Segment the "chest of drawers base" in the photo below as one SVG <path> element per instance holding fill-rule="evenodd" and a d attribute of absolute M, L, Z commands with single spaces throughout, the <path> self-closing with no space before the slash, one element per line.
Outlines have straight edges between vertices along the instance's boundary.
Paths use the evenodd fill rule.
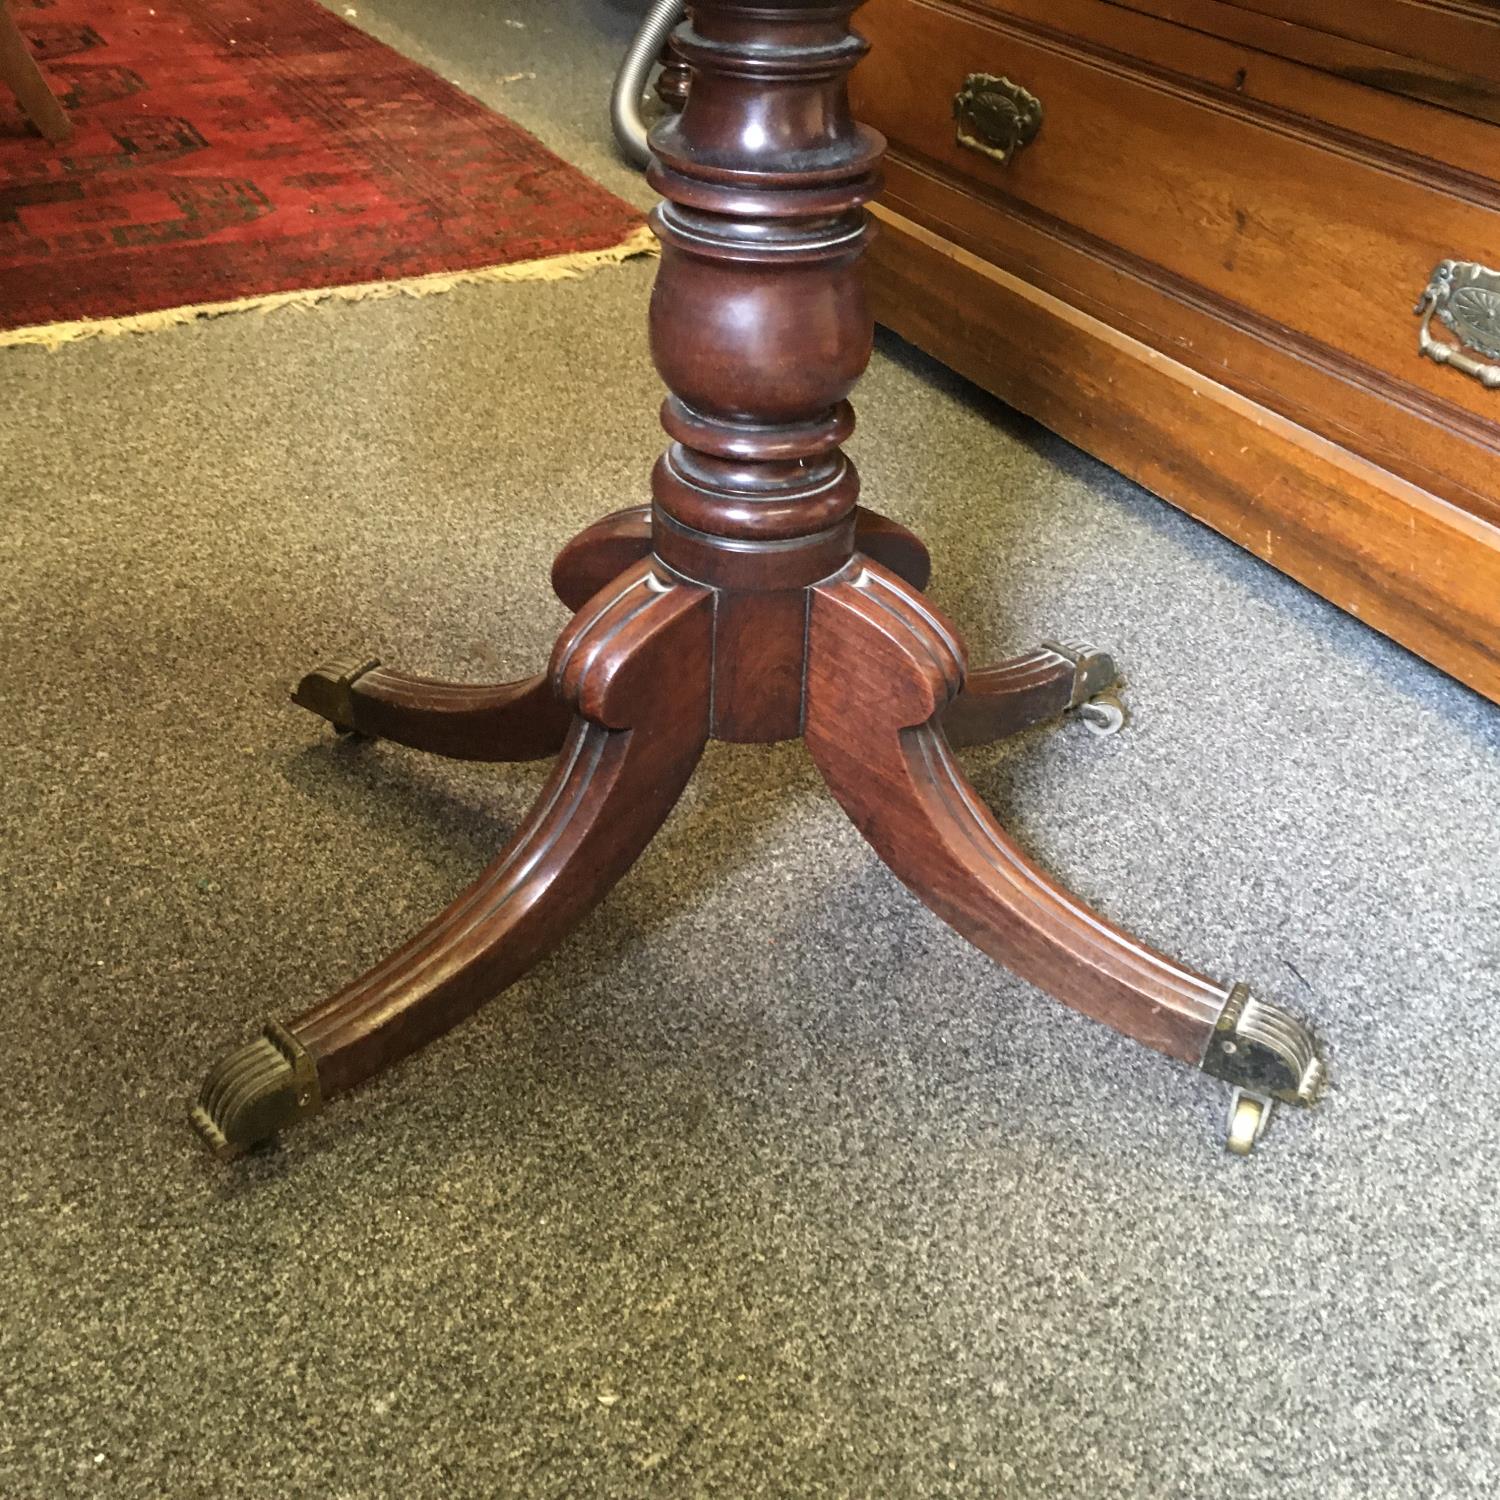
<path fill-rule="evenodd" d="M 1053 0 L 1048 13 L 1098 34 L 1078 42 L 1016 15 L 1024 0 L 872 0 L 860 14 L 885 71 L 856 73 L 858 107 L 892 139 L 888 188 L 876 211 L 882 226 L 869 258 L 876 319 L 993 393 L 1495 701 L 1500 702 L 1500 390 L 1423 355 L 1413 306 L 1435 264 L 1468 254 L 1500 263 L 1500 131 L 1477 84 L 1477 117 L 1386 94 L 1217 38 L 1194 38 L 1210 51 L 1166 59 L 1193 74 L 1167 75 L 1163 54 L 1179 28 L 1102 0 Z M 1100 185 L 1075 165 L 1092 145 L 1088 122 L 1019 121 L 1029 140 L 989 154 L 973 149 L 977 122 L 948 99 L 976 72 L 997 76 L 1029 60 L 1040 104 L 1087 117 L 1095 97 L 1090 68 L 1153 96 L 1105 122 L 1116 135 L 1141 122 L 1114 175 L 1132 163 L 1133 181 Z M 1173 111 L 1199 109 L 1236 128 L 1218 147 L 1259 161 L 1273 126 L 1305 152 L 1327 210 L 1294 216 L 1291 199 L 1268 201 L 1279 179 L 1193 168 L 1191 119 L 1169 118 L 1180 153 L 1174 168 L 1152 123 L 1155 90 Z M 1298 84 L 1310 115 L 1293 131 L 1268 104 L 1217 98 L 1212 70 L 1239 60 L 1230 78 L 1265 79 L 1264 93 Z M 1424 150 L 1468 153 L 1462 170 L 1438 161 L 1427 172 L 1399 142 L 1405 130 Z M 1132 49 L 1153 58 L 1106 56 L 1102 42 L 1125 17 Z M 1399 191 L 1420 191 L 1420 215 L 1386 212 Z"/>

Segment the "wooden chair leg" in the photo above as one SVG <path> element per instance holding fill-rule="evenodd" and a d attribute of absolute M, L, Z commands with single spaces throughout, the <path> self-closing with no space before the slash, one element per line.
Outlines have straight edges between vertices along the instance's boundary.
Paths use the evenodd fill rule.
<path fill-rule="evenodd" d="M 1110 655 L 1084 647 L 1069 647 L 1046 643 L 1033 650 L 988 668 L 968 672 L 962 690 L 943 713 L 942 724 L 945 737 L 954 748 L 992 742 L 1049 720 L 1107 694 L 1119 678 L 1117 669 Z M 1101 725 L 1114 716 L 1101 712 Z"/>
<path fill-rule="evenodd" d="M 942 731 L 943 714 L 963 678 L 963 647 L 953 630 L 931 604 L 885 569 L 856 563 L 842 578 L 814 588 L 810 622 L 806 742 L 832 793 L 882 858 L 921 900 L 981 949 L 1057 999 L 1148 1046 L 1266 1096 L 1310 1104 L 1323 1073 L 1307 1028 L 1277 1007 L 1250 997 L 1245 987 L 1220 984 L 1155 951 L 1110 924 L 1036 867 L 1001 828 L 958 767 Z"/>
<path fill-rule="evenodd" d="M 399 950 L 329 999 L 227 1056 L 209 1075 L 191 1115 L 200 1134 L 219 1155 L 236 1155 L 449 1030 L 548 953 L 629 868 L 673 807 L 696 763 L 708 736 L 712 595 L 697 586 L 668 582 L 643 564 L 562 637 L 553 658 L 552 677 L 575 719 L 559 762 L 523 825 L 481 878 Z"/>
<path fill-rule="evenodd" d="M 12 90 L 21 108 L 45 138 L 55 144 L 61 144 L 70 139 L 73 131 L 72 123 L 38 66 L 5 0 L 0 0 L 0 80 Z"/>

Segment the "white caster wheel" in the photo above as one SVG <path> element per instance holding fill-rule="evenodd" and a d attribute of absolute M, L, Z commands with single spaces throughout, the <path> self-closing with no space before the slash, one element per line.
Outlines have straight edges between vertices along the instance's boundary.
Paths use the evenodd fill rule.
<path fill-rule="evenodd" d="M 1274 1101 L 1268 1097 L 1236 1086 L 1230 1101 L 1227 1123 L 1225 1146 L 1230 1155 L 1247 1156 L 1265 1133 Z"/>
<path fill-rule="evenodd" d="M 1107 691 L 1097 694 L 1082 704 L 1078 711 L 1086 729 L 1096 737 L 1109 737 L 1119 732 L 1127 724 L 1128 716 L 1123 704 L 1115 693 Z"/>

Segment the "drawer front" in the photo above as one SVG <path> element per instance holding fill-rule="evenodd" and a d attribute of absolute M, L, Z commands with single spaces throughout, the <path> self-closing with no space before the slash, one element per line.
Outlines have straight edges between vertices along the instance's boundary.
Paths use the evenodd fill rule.
<path fill-rule="evenodd" d="M 1237 7 L 1295 26 L 1317 29 L 1460 73 L 1469 73 L 1500 82 L 1500 13 L 1471 6 L 1441 8 L 1424 0 L 1381 0 L 1377 3 L 1341 4 L 1327 0 L 1232 0 Z"/>
<path fill-rule="evenodd" d="M 1055 0 L 1045 12 L 1095 23 L 1095 36 L 1063 35 L 1024 13 L 1030 2 L 976 7 L 934 0 L 869 0 L 859 14 L 860 28 L 875 45 L 854 78 L 856 111 L 889 136 L 895 161 L 910 161 L 976 197 L 1156 282 L 1186 302 L 1230 320 L 1256 339 L 1426 417 L 1493 452 L 1500 450 L 1500 391 L 1420 354 L 1413 306 L 1437 263 L 1450 259 L 1500 266 L 1500 169 L 1500 130 L 1401 99 L 1371 101 L 1371 121 L 1387 138 L 1410 111 L 1411 150 L 1266 101 L 1256 84 L 1285 93 L 1305 74 L 1310 111 L 1320 91 L 1340 90 L 1339 107 L 1363 107 L 1359 90 L 1318 73 L 1155 20 L 1129 17 L 1129 45 L 1158 48 L 1158 56 L 1127 55 L 1105 44 L 1116 6 Z M 1040 101 L 1040 127 L 1004 161 L 977 147 L 1007 142 L 1007 110 L 970 109 L 955 122 L 954 98 L 975 73 L 1003 77 Z M 1447 138 L 1489 154 L 1460 168 L 1423 155 Z"/>
<path fill-rule="evenodd" d="M 882 225 L 869 259 L 876 316 L 929 353 L 1330 600 L 1500 703 L 1500 529 L 1441 501 L 1232 391 L 887 209 L 876 209 Z"/>

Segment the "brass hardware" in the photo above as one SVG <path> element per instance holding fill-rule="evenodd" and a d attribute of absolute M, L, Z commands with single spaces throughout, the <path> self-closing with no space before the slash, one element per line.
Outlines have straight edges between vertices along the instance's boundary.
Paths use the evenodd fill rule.
<path fill-rule="evenodd" d="M 299 1118 L 317 1113 L 323 1104 L 315 1062 L 296 1038 L 277 1022 L 267 1023 L 262 1036 L 229 1054 L 210 1073 L 190 1114 L 191 1122 L 208 1147 L 221 1159 L 237 1156 Z"/>
<path fill-rule="evenodd" d="M 1201 1065 L 1202 1070 L 1241 1088 L 1290 1103 L 1306 1105 L 1314 1104 L 1324 1082 L 1324 1069 L 1309 1027 L 1278 1005 L 1253 997 L 1245 984 L 1234 985 L 1218 1020 Z"/>
<path fill-rule="evenodd" d="M 961 90 L 953 98 L 953 114 L 957 124 L 957 140 L 960 145 L 985 155 L 1003 164 L 1009 163 L 1015 153 L 1035 138 L 1042 125 L 1042 105 L 1034 95 L 1003 77 L 981 73 L 967 75 Z"/>
<path fill-rule="evenodd" d="M 1107 736 L 1116 732 L 1128 722 L 1129 716 L 1119 696 L 1119 689 L 1124 685 L 1117 666 L 1110 654 L 1086 645 L 1071 646 L 1044 639 L 1040 646 L 1074 663 L 1075 676 L 1069 710 L 1075 712 L 1090 732 L 1099 736 Z"/>
<path fill-rule="evenodd" d="M 1500 273 L 1475 263 L 1445 260 L 1436 266 L 1413 312 L 1423 315 L 1419 333 L 1419 352 L 1438 363 L 1448 365 L 1479 380 L 1487 388 L 1500 390 L 1500 363 L 1487 363 L 1465 352 L 1464 345 L 1500 362 Z M 1448 344 L 1431 336 L 1430 325 L 1434 316 L 1460 339 L 1460 344 Z"/>
<path fill-rule="evenodd" d="M 1116 663 L 1109 654 L 1086 644 L 1069 645 L 1048 639 L 1038 643 L 1044 648 L 1072 662 L 1075 669 L 1075 677 L 1069 708 L 1076 709 L 1097 695 L 1118 690 L 1124 683 Z"/>
<path fill-rule="evenodd" d="M 1265 1131 L 1274 1100 L 1304 1106 L 1315 1104 L 1327 1077 L 1313 1034 L 1305 1024 L 1278 1005 L 1252 997 L 1247 986 L 1239 983 L 1231 989 L 1200 1064 L 1203 1071 L 1235 1086 L 1229 1114 L 1226 1148 L 1235 1155 L 1247 1155 Z"/>
<path fill-rule="evenodd" d="M 320 666 L 305 676 L 291 695 L 293 703 L 308 709 L 327 720 L 339 734 L 356 734 L 354 702 L 352 688 L 358 679 L 382 664 L 377 658 L 340 661 Z"/>

